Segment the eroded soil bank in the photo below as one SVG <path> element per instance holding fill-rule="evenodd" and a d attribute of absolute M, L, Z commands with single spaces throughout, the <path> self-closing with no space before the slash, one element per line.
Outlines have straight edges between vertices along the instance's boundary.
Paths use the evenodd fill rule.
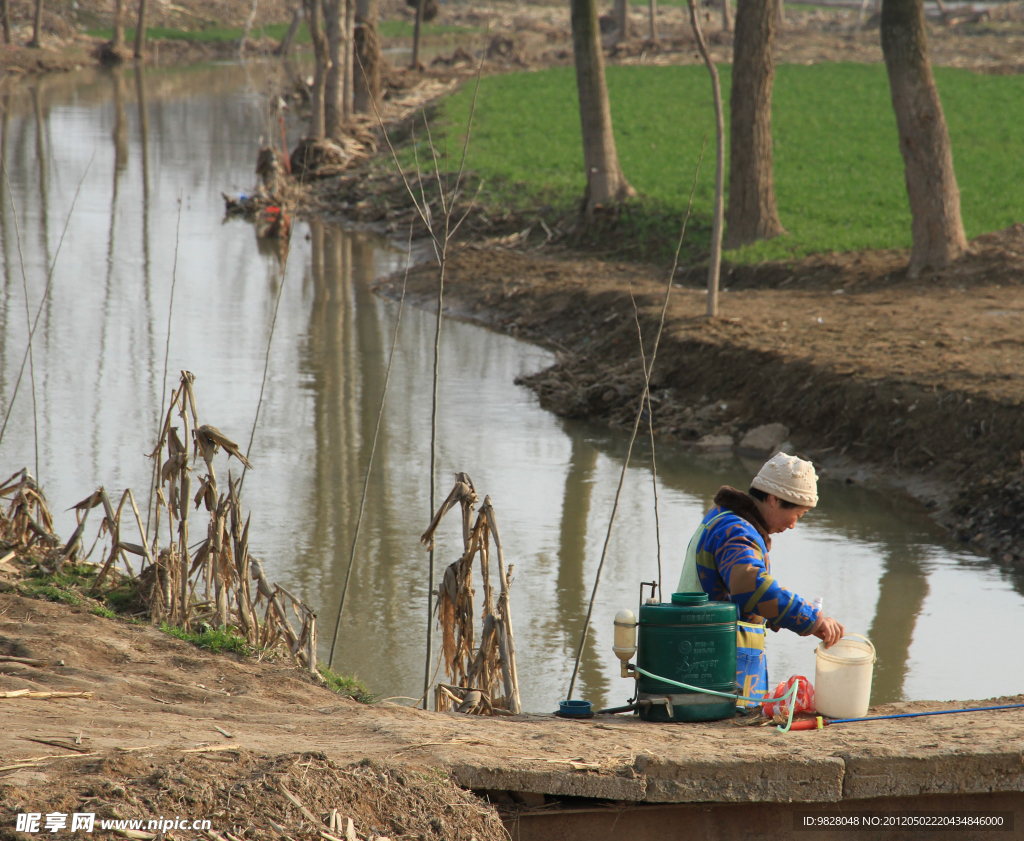
<path fill-rule="evenodd" d="M 896 251 L 814 256 L 798 262 L 734 268 L 724 276 L 719 318 L 705 317 L 706 295 L 693 276 L 674 285 L 651 385 L 654 429 L 665 440 L 710 451 L 737 447 L 748 430 L 771 422 L 786 425 L 793 450 L 814 460 L 826 474 L 853 482 L 875 481 L 902 487 L 919 497 L 956 537 L 1019 569 L 1024 563 L 1024 416 L 1021 410 L 1024 338 L 1024 224 L 974 240 L 971 253 L 952 269 L 913 280 L 906 278 L 907 253 Z M 635 296 L 647 356 L 651 353 L 666 287 L 667 269 L 471 246 L 452 256 L 446 268 L 445 311 L 526 338 L 546 342 L 559 353 L 557 365 L 525 380 L 548 409 L 566 417 L 594 419 L 631 430 L 644 383 L 631 292 Z M 409 275 L 409 299 L 425 307 L 435 307 L 437 267 L 428 263 Z M 383 295 L 398 296 L 402 280 L 397 275 L 378 284 Z"/>
<path fill-rule="evenodd" d="M 93 616 L 87 607 L 72 607 L 15 596 L 13 582 L 0 568 L 0 766 L 0 839 L 24 839 L 14 828 L 17 813 L 94 813 L 97 819 L 145 819 L 135 839 L 155 839 L 145 821 L 158 818 L 209 819 L 214 834 L 172 830 L 165 837 L 229 839 L 323 838 L 320 831 L 345 839 L 349 818 L 360 841 L 376 837 L 495 841 L 505 838 L 496 810 L 458 786 L 432 762 L 407 762 L 418 743 L 449 740 L 423 731 L 413 739 L 374 736 L 406 711 L 392 705 L 368 706 L 334 694 L 288 662 L 211 654 L 147 626 Z M 86 697 L 9 697 L 17 691 L 87 693 Z M 117 837 L 97 826 L 95 837 Z M 430 714 L 409 711 L 414 721 Z"/>

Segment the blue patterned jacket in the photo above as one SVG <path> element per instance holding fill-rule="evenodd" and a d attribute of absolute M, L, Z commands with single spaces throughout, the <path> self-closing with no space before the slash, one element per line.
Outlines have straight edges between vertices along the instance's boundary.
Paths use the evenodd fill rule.
<path fill-rule="evenodd" d="M 703 519 L 706 529 L 697 547 L 697 574 L 702 587 L 712 600 L 731 601 L 737 604 L 741 621 L 765 625 L 775 631 L 785 628 L 802 635 L 809 634 L 817 621 L 820 611 L 798 595 L 782 587 L 770 573 L 769 555 L 771 540 L 765 523 L 751 497 L 729 486 L 723 486 L 715 496 L 715 505 Z"/>

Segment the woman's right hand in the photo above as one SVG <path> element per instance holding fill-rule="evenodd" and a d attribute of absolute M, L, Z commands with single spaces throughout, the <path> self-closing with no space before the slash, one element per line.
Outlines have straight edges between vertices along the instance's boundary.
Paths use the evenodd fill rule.
<path fill-rule="evenodd" d="M 821 617 L 812 632 L 812 634 L 825 642 L 826 649 L 829 648 L 841 639 L 845 633 L 845 627 L 832 617 Z"/>

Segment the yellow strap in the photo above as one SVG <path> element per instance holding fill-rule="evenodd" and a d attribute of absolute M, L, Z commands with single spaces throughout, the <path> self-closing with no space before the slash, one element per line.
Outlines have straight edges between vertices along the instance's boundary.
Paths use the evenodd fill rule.
<path fill-rule="evenodd" d="M 745 648 L 763 651 L 765 647 L 765 626 L 761 624 L 749 623 L 741 621 L 737 623 L 737 646 L 741 648 Z"/>
<path fill-rule="evenodd" d="M 706 523 L 702 521 L 689 541 L 676 592 L 703 592 L 697 569 L 699 563 L 697 550 L 703 534 L 718 520 L 730 512 L 726 510 L 721 512 Z"/>
<path fill-rule="evenodd" d="M 751 695 L 750 690 L 751 685 L 755 676 L 747 674 L 745 678 L 742 691 L 742 695 L 748 697 Z M 738 699 L 737 702 L 737 706 L 742 706 L 746 703 Z"/>
<path fill-rule="evenodd" d="M 762 583 L 752 595 L 746 604 L 743 611 L 745 613 L 751 613 L 759 600 L 767 591 L 774 582 L 774 578 L 765 573 Z"/>

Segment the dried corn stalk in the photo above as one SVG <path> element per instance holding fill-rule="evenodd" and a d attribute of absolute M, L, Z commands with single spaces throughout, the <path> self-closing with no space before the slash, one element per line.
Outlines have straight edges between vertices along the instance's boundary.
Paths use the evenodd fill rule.
<path fill-rule="evenodd" d="M 492 505 L 488 496 L 474 522 L 473 510 L 478 498 L 468 473 L 458 473 L 453 489 L 435 514 L 420 541 L 432 548 L 434 535 L 444 515 L 458 504 L 462 510 L 463 555 L 446 568 L 438 594 L 438 615 L 442 633 L 442 651 L 449 682 L 435 687 L 435 708 L 478 714 L 517 714 L 521 711 L 508 597 L 511 580 L 511 566 L 506 573 Z M 480 644 L 475 646 L 473 565 L 475 557 L 479 557 L 484 591 Z M 490 570 L 490 546 L 492 536 L 498 553 L 500 594 L 495 605 Z"/>
<path fill-rule="evenodd" d="M 6 511 L 0 508 L 0 535 L 6 548 L 29 550 L 37 546 L 55 547 L 59 542 L 53 532 L 52 518 L 42 491 L 26 468 L 15 473 L 0 485 L 0 499 L 10 498 L 10 503 Z"/>
<path fill-rule="evenodd" d="M 252 468 L 238 446 L 211 424 L 200 425 L 191 372 L 183 371 L 162 424 L 159 439 L 150 457 L 155 459 L 155 528 L 149 540 L 131 489 L 124 491 L 115 509 L 103 486 L 74 506 L 78 526 L 64 545 L 54 533 L 52 519 L 42 492 L 26 469 L 18 472 L 0 485 L 0 500 L 11 499 L 6 508 L 0 502 L 0 544 L 40 557 L 55 569 L 79 558 L 90 512 L 102 506 L 103 516 L 96 542 L 110 538 L 93 587 L 98 589 L 120 559 L 129 577 L 136 578 L 139 598 L 154 623 L 164 621 L 185 628 L 198 623 L 235 628 L 251 646 L 265 652 L 282 646 L 301 665 L 317 676 L 316 614 L 285 589 L 267 582 L 261 563 L 249 553 L 250 518 L 243 520 L 239 491 L 241 483 L 228 473 L 227 492 L 219 493 L 213 459 L 220 449 Z M 207 511 L 206 536 L 192 558 L 189 547 L 190 506 Z M 125 541 L 122 520 L 128 503 L 142 542 Z M 192 468 L 201 455 L 207 470 L 192 495 Z M 159 546 L 162 518 L 167 517 L 167 546 Z M 142 559 L 137 574 L 129 554 Z M 171 424 L 177 412 L 184 434 Z M 289 616 L 288 605 L 299 624 L 297 633 Z M 193 440 L 191 464 L 185 440 Z M 258 582 L 255 595 L 250 592 L 250 579 Z"/>

